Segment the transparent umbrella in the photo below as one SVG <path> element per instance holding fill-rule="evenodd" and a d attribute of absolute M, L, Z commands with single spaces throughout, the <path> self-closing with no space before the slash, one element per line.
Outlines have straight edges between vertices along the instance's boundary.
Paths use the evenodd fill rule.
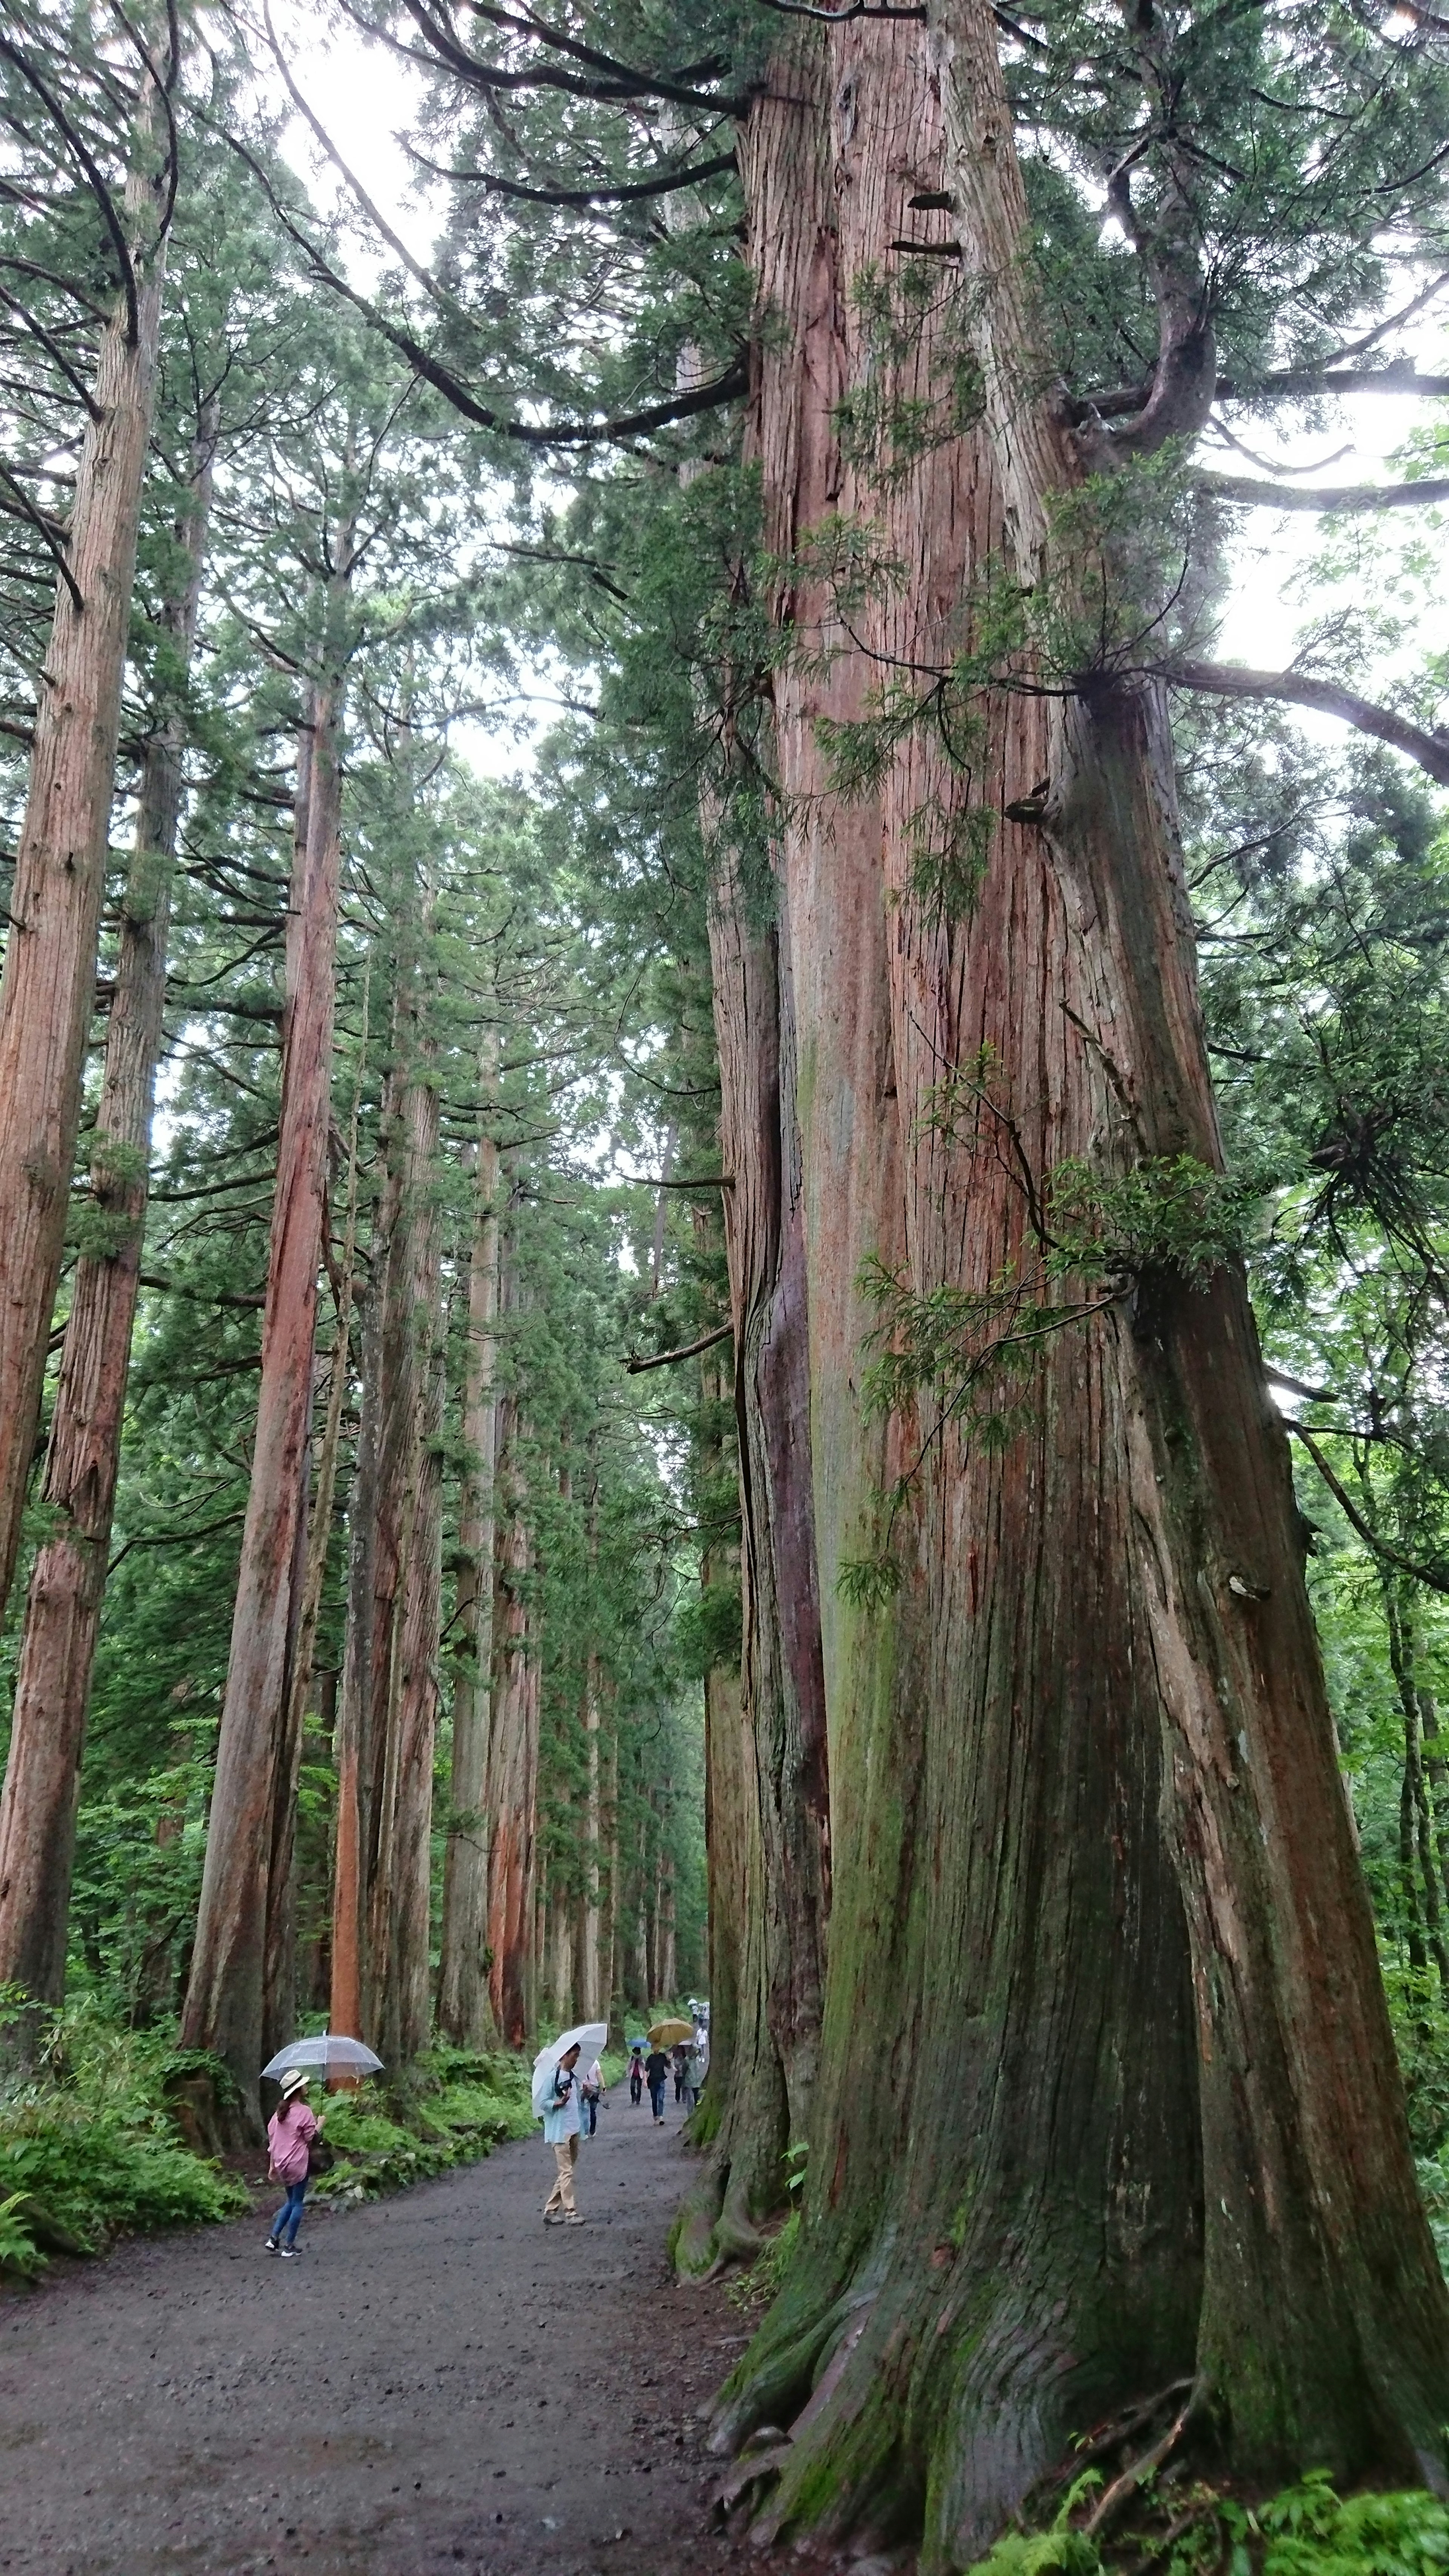
<path fill-rule="evenodd" d="M 607 2023 L 591 2023 L 570 2028 L 539 2052 L 534 2063 L 535 2081 L 541 2069 L 555 2063 L 574 2046 L 578 2046 L 582 2055 L 587 2059 L 602 2052 L 607 2042 Z"/>
<path fill-rule="evenodd" d="M 277 2053 L 262 2071 L 263 2078 L 278 2079 L 290 2070 L 319 2068 L 361 2074 L 381 2071 L 382 2060 L 361 2042 L 347 2035 L 324 2033 L 294 2041 Z"/>

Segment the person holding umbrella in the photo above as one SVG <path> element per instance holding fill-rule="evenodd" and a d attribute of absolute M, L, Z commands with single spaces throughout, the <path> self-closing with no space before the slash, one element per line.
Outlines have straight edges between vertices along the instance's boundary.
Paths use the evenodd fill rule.
<path fill-rule="evenodd" d="M 269 2123 L 270 2178 L 286 2185 L 286 2198 L 271 2227 L 264 2250 L 290 2260 L 296 2254 L 296 2238 L 301 2221 L 314 2148 L 323 2124 L 303 2098 L 310 2079 L 303 2068 L 294 2068 L 283 2075 L 280 2102 Z"/>
<path fill-rule="evenodd" d="M 533 2113 L 543 2121 L 545 2143 L 554 2149 L 556 2176 L 543 2211 L 544 2225 L 584 2223 L 574 2199 L 574 2174 L 580 2143 L 580 2088 L 576 2070 L 584 2048 L 601 2053 L 607 2041 L 607 2025 L 586 2025 L 570 2030 L 539 2053 L 533 2071 L 532 2098 Z"/>

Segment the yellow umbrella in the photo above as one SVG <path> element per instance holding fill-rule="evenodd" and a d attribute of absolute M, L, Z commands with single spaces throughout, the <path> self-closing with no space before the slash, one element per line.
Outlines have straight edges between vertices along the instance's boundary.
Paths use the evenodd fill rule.
<path fill-rule="evenodd" d="M 694 2040 L 694 2027 L 691 2022 L 677 2018 L 667 2018 L 650 2027 L 648 2034 L 649 2040 L 656 2046 L 666 2047 L 674 2044 Z"/>

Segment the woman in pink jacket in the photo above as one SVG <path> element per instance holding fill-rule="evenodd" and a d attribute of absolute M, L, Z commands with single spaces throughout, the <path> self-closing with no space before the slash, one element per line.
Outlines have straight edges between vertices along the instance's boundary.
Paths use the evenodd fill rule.
<path fill-rule="evenodd" d="M 293 2068 L 282 2078 L 280 2102 L 268 2125 L 271 2179 L 285 2183 L 287 2196 L 273 2223 L 266 2242 L 266 2250 L 290 2260 L 296 2252 L 296 2238 L 302 2217 L 313 2145 L 320 2134 L 322 2123 L 302 2098 L 309 2080 L 305 2071 Z"/>

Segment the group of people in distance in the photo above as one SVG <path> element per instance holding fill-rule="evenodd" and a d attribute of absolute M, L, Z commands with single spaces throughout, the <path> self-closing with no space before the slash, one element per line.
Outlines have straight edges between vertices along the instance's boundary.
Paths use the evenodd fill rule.
<path fill-rule="evenodd" d="M 581 2046 L 576 2043 L 555 2056 L 544 2050 L 536 2064 L 532 2098 L 534 2113 L 542 2120 L 544 2140 L 553 2150 L 556 2172 L 543 2212 L 544 2225 L 584 2223 L 576 2204 L 574 2180 L 581 2138 L 596 2131 L 599 2105 L 607 2091 L 599 2058 L 580 2072 Z M 656 2044 L 646 2056 L 644 2042 L 631 2043 L 628 2072 L 631 2105 L 638 2106 L 647 2084 L 655 2126 L 663 2126 L 666 2087 L 673 2076 L 676 2100 L 687 2118 L 694 2109 L 702 2074 L 699 2038 L 693 2044 L 677 2044 L 667 2052 Z"/>
<path fill-rule="evenodd" d="M 638 2107 L 645 2085 L 649 2088 L 654 2124 L 663 2126 L 665 2092 L 672 2073 L 674 2084 L 674 2098 L 688 2117 L 695 2107 L 700 2079 L 698 2045 L 675 2044 L 667 2053 L 657 2044 L 646 2057 L 643 2042 L 634 2042 L 630 2048 L 629 2079 L 631 2105 Z"/>

